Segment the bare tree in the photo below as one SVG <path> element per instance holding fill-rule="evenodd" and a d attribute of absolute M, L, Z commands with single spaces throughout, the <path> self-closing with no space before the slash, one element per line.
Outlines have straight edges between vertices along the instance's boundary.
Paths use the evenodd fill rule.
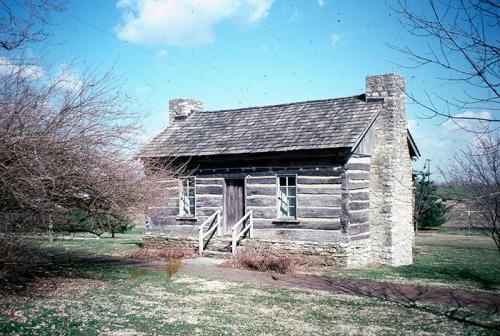
<path fill-rule="evenodd" d="M 0 0 L 0 49 L 13 50 L 24 46 L 30 43 L 44 40 L 48 35 L 46 28 L 50 23 L 50 16 L 56 13 L 63 11 L 65 1 L 61 0 Z"/>
<path fill-rule="evenodd" d="M 477 211 L 478 216 L 481 216 L 480 225 L 490 234 L 494 241 L 500 253 L 500 137 L 484 136 L 478 137 L 476 141 L 460 151 L 454 156 L 452 165 L 442 172 L 448 181 L 448 184 L 454 186 L 458 195 L 461 199 L 471 203 Z"/>
<path fill-rule="evenodd" d="M 409 34 L 425 42 L 425 47 L 414 48 L 408 45 L 398 46 L 388 44 L 394 49 L 408 56 L 410 63 L 404 66 L 411 68 L 435 66 L 443 70 L 446 75 L 439 78 L 449 85 L 460 84 L 461 88 L 454 97 L 445 97 L 436 93 L 425 93 L 426 98 L 420 99 L 409 93 L 410 100 L 425 109 L 427 118 L 443 117 L 468 130 L 479 132 L 491 132 L 500 121 L 498 113 L 500 105 L 500 49 L 499 45 L 500 27 L 500 6 L 497 2 L 489 0 L 433 0 L 410 2 L 403 0 L 398 0 L 395 10 L 399 15 L 402 25 Z M 480 129 L 468 129 L 463 123 L 464 119 L 479 121 Z M 466 113 L 472 111 L 481 111 L 481 114 Z M 444 102 L 444 108 L 439 107 Z M 496 123 L 492 129 L 492 123 Z"/>
<path fill-rule="evenodd" d="M 137 146 L 137 138 L 140 134 L 140 115 L 129 109 L 127 99 L 120 89 L 121 83 L 113 78 L 109 72 L 100 75 L 93 71 L 87 71 L 77 79 L 59 76 L 55 79 L 33 77 L 23 64 L 17 64 L 10 67 L 6 73 L 0 75 L 0 167 L 0 219 L 12 229 L 21 230 L 47 229 L 67 224 L 69 212 L 77 209 L 87 214 L 80 219 L 85 220 L 92 216 L 103 218 L 118 218 L 129 214 L 142 213 L 147 206 L 154 205 L 165 197 L 166 190 L 158 180 L 167 178 L 172 174 L 168 167 L 162 167 L 149 174 L 145 175 L 139 162 L 131 157 Z"/>

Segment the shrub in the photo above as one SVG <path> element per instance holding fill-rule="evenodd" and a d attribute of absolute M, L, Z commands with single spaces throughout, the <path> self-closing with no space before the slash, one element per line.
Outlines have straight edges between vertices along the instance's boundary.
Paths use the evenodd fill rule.
<path fill-rule="evenodd" d="M 4 290 L 20 290 L 24 288 L 26 284 L 43 274 L 43 269 L 37 267 L 42 261 L 46 259 L 46 256 L 40 253 L 40 251 L 19 239 L 12 237 L 4 237 L 0 236 L 0 293 Z"/>
<path fill-rule="evenodd" d="M 295 257 L 287 255 L 274 255 L 268 250 L 263 248 L 247 247 L 238 251 L 238 253 L 231 259 L 230 266 L 233 266 L 262 272 L 271 271 L 281 273 L 288 273 L 294 271 L 298 263 Z"/>
<path fill-rule="evenodd" d="M 165 265 L 165 272 L 168 277 L 170 277 L 176 274 L 183 266 L 182 262 L 178 260 L 172 260 Z"/>

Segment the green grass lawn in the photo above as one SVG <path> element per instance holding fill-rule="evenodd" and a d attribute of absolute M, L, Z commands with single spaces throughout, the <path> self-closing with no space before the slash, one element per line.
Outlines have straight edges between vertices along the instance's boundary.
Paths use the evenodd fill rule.
<path fill-rule="evenodd" d="M 171 279 L 162 272 L 133 269 L 121 266 L 97 267 L 78 265 L 86 268 L 84 274 L 74 277 L 44 279 L 44 284 L 29 296 L 8 296 L 0 299 L 0 333 L 8 335 L 171 335 L 336 335 L 352 334 L 375 335 L 411 334 L 420 335 L 438 334 L 445 335 L 468 334 L 487 335 L 490 330 L 450 320 L 443 315 L 448 307 L 433 305 L 422 306 L 422 309 L 412 309 L 396 303 L 363 297 L 309 290 L 287 289 L 175 276 Z M 490 315 L 481 316 L 481 312 L 474 312 L 481 319 L 490 319 Z"/>
<path fill-rule="evenodd" d="M 395 282 L 412 283 L 427 286 L 443 286 L 455 288 L 464 288 L 488 290 L 500 290 L 500 255 L 492 239 L 488 236 L 476 234 L 472 235 L 464 235 L 464 230 L 460 236 L 456 230 L 450 233 L 445 232 L 419 233 L 416 238 L 416 247 L 423 252 L 416 255 L 413 265 L 394 267 L 385 266 L 367 269 L 338 269 L 325 271 L 325 275 L 334 277 Z"/>
<path fill-rule="evenodd" d="M 141 247 L 141 242 L 143 235 L 143 230 L 136 229 L 130 233 L 124 234 L 116 234 L 114 239 L 109 235 L 104 235 L 99 238 L 91 235 L 87 235 L 83 234 L 69 237 L 65 236 L 56 236 L 54 242 L 49 245 L 46 239 L 39 239 L 40 244 L 45 248 L 49 248 L 51 250 L 60 252 L 63 251 L 81 253 L 88 255 L 97 255 L 110 254 L 126 250 L 137 248 Z"/>
<path fill-rule="evenodd" d="M 55 264 L 60 271 L 51 276 L 40 278 L 25 295 L 11 294 L 0 296 L 0 335 L 233 335 L 392 335 L 397 334 L 432 335 L 490 335 L 493 330 L 451 319 L 447 315 L 453 312 L 455 317 L 465 316 L 479 323 L 500 323 L 500 314 L 471 309 L 455 309 L 446 305 L 423 304 L 413 306 L 405 302 L 395 302 L 360 296 L 321 291 L 280 288 L 242 283 L 200 279 L 177 275 L 170 277 L 164 272 L 81 260 L 68 259 Z M 336 270 L 328 273 L 335 276 L 386 281 L 405 281 L 421 283 L 430 286 L 458 282 L 463 286 L 485 289 L 495 288 L 499 277 L 498 256 L 486 237 L 432 234 L 418 236 L 418 245 L 428 248 L 428 253 L 419 257 L 415 265 L 393 268 L 385 267 L 368 270 Z M 140 234 L 121 235 L 116 238 L 56 240 L 50 248 L 53 251 L 92 255 L 111 254 L 139 246 Z"/>

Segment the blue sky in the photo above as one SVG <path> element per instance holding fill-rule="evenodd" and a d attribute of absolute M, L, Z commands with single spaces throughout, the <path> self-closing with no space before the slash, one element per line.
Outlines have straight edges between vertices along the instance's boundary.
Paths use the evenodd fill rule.
<path fill-rule="evenodd" d="M 105 1 L 84 1 L 70 1 L 66 13 L 55 16 L 50 39 L 32 48 L 33 55 L 44 54 L 48 63 L 60 64 L 77 77 L 86 66 L 97 66 L 104 71 L 110 67 L 125 80 L 125 89 L 147 116 L 145 138 L 150 138 L 168 124 L 168 100 L 174 98 L 194 98 L 202 100 L 206 110 L 211 110 L 346 96 L 363 93 L 366 75 L 394 72 L 404 75 L 407 81 L 407 90 L 423 98 L 424 91 L 450 95 L 460 90 L 459 85 L 451 86 L 436 80 L 442 74 L 437 68 L 404 69 L 396 64 L 408 64 L 407 57 L 388 47 L 387 43 L 423 48 L 425 41 L 408 35 L 402 29 L 397 16 L 390 7 L 394 2 L 382 0 L 364 1 L 312 0 L 292 1 L 274 0 L 135 0 Z M 419 119 L 423 111 L 408 103 L 408 122 L 424 158 L 432 159 L 435 165 L 445 163 L 454 149 L 472 136 L 441 120 Z"/>

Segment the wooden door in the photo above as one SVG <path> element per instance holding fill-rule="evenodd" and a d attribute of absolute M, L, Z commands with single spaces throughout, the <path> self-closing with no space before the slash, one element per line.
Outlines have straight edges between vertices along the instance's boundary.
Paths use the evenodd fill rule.
<path fill-rule="evenodd" d="M 225 218 L 225 223 L 226 233 L 230 233 L 232 228 L 237 221 L 243 217 L 244 213 L 245 200 L 244 195 L 244 179 L 226 179 L 225 182 L 224 212 Z"/>

